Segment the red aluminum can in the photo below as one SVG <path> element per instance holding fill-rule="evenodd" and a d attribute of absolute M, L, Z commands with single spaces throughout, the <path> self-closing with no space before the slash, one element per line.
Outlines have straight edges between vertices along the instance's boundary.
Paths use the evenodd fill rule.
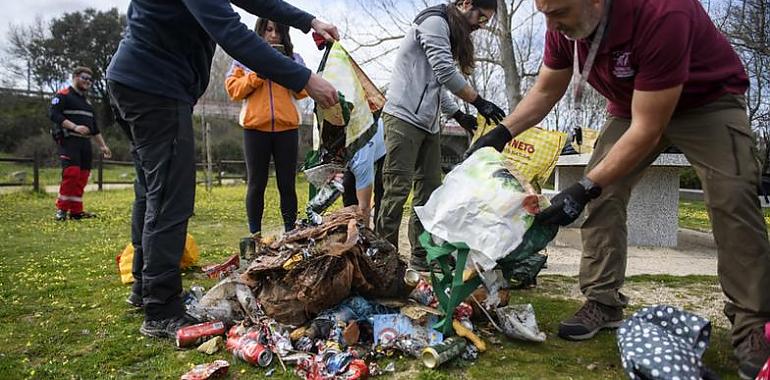
<path fill-rule="evenodd" d="M 201 343 L 212 337 L 225 334 L 226 330 L 224 323 L 220 321 L 213 321 L 184 327 L 177 330 L 176 337 L 176 345 L 180 348 L 192 347 Z"/>
<path fill-rule="evenodd" d="M 269 350 L 264 345 L 260 344 L 257 340 L 245 338 L 241 338 L 238 346 L 233 352 L 235 356 L 249 363 L 257 365 L 261 367 L 267 367 L 272 361 L 273 353 Z"/>

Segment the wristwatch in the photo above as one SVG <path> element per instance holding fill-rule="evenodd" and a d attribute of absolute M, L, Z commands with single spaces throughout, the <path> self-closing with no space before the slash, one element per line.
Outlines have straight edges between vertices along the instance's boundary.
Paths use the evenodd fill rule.
<path fill-rule="evenodd" d="M 578 182 L 585 190 L 590 199 L 594 199 L 600 196 L 603 188 L 586 177 L 581 178 Z"/>

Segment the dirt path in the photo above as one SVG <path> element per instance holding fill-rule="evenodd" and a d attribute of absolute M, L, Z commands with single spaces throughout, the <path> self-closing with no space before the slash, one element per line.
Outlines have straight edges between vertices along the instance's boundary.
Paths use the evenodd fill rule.
<path fill-rule="evenodd" d="M 689 230 L 680 230 L 678 237 L 679 247 L 672 248 L 629 247 L 628 251 L 627 276 L 646 274 L 665 274 L 681 276 L 686 275 L 717 275 L 716 249 L 710 234 Z M 579 229 L 562 229 L 547 250 L 548 258 L 548 266 L 543 273 L 571 276 L 578 275 L 581 252 Z M 399 239 L 399 251 L 403 257 L 408 258 L 410 250 L 407 232 L 407 217 L 401 224 Z"/>
<path fill-rule="evenodd" d="M 678 236 L 679 246 L 674 248 L 629 247 L 626 276 L 645 275 L 671 275 L 675 276 L 696 275 L 717 276 L 717 259 L 716 249 L 711 234 L 689 230 L 680 230 Z M 722 313 L 725 298 L 716 279 L 712 280 L 672 282 L 646 281 L 627 281 L 622 291 L 630 298 L 632 305 L 668 304 L 680 307 L 708 318 L 714 323 L 723 326 L 728 326 L 728 322 Z M 532 291 L 542 292 L 555 297 L 578 300 L 584 299 L 579 289 L 577 278 L 581 253 L 579 229 L 562 229 L 546 251 L 549 257 L 547 268 L 542 271 L 538 287 Z M 400 228 L 399 250 L 404 258 L 408 259 L 410 250 L 407 233 L 407 224 L 405 220 Z"/>

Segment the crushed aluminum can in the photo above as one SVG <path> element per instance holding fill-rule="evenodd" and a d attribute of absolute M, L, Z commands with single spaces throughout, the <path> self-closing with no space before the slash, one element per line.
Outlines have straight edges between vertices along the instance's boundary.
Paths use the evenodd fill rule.
<path fill-rule="evenodd" d="M 473 314 L 473 309 L 470 304 L 465 302 L 461 302 L 454 310 L 453 318 L 459 320 L 470 319 Z"/>
<path fill-rule="evenodd" d="M 200 300 L 203 296 L 205 292 L 205 288 L 202 286 L 197 285 L 193 285 L 190 289 L 189 294 L 191 294 L 198 300 Z"/>
<path fill-rule="evenodd" d="M 479 352 L 475 345 L 471 344 L 467 344 L 465 350 L 461 353 L 460 357 L 464 360 L 469 361 L 474 361 L 478 359 L 479 353 Z"/>
<path fill-rule="evenodd" d="M 305 336 L 302 336 L 295 344 L 295 348 L 299 351 L 306 352 L 310 352 L 313 348 L 313 342 L 309 337 Z"/>
<path fill-rule="evenodd" d="M 304 359 L 300 360 L 297 364 L 295 368 L 295 374 L 301 378 L 308 380 L 318 380 L 327 378 L 322 374 L 323 370 L 323 365 L 316 360 L 314 356 L 311 356 Z"/>
<path fill-rule="evenodd" d="M 372 376 L 379 376 L 383 374 L 383 370 L 380 367 L 378 363 L 372 360 L 369 364 L 369 374 Z"/>
<path fill-rule="evenodd" d="M 202 270 L 207 276 L 208 278 L 221 280 L 228 276 L 235 271 L 240 267 L 240 256 L 236 254 L 227 259 L 225 262 L 218 264 L 214 264 L 203 267 Z"/>
<path fill-rule="evenodd" d="M 201 286 L 196 285 L 192 286 L 188 292 L 186 292 L 182 303 L 186 306 L 191 306 L 189 305 L 197 304 L 204 295 L 205 289 Z"/>
<path fill-rule="evenodd" d="M 438 304 L 438 301 L 434 294 L 432 286 L 428 282 L 423 279 L 419 279 L 417 284 L 412 291 L 409 296 L 409 298 L 413 299 L 422 305 L 434 307 Z"/>
<path fill-rule="evenodd" d="M 345 380 L 360 380 L 367 379 L 369 375 L 369 368 L 364 360 L 360 359 L 353 359 L 349 364 L 347 370 L 343 373 L 339 375 L 339 378 Z"/>
<path fill-rule="evenodd" d="M 425 347 L 421 344 L 418 344 L 415 340 L 408 336 L 401 336 L 396 339 L 394 346 L 398 350 L 411 356 L 419 358 L 421 349 Z"/>
<path fill-rule="evenodd" d="M 226 375 L 230 365 L 226 360 L 216 360 L 215 362 L 197 365 L 185 374 L 181 376 L 181 380 L 205 380 L 220 377 Z"/>
<path fill-rule="evenodd" d="M 328 373 L 335 375 L 342 372 L 346 370 L 348 366 L 354 358 L 353 355 L 348 352 L 342 352 L 338 353 L 331 352 L 323 355 L 325 366 Z"/>

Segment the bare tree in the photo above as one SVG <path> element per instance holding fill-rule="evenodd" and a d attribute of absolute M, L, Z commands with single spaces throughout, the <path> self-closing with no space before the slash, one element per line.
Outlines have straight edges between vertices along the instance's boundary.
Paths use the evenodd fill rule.
<path fill-rule="evenodd" d="M 763 173 L 770 173 L 770 97 L 770 4 L 765 0 L 743 0 L 737 1 L 729 0 L 722 8 L 714 7 L 711 16 L 729 39 L 743 61 L 750 81 L 750 86 L 746 94 L 748 116 L 753 129 L 758 137 L 763 165 Z"/>
<path fill-rule="evenodd" d="M 473 36 L 476 45 L 477 67 L 469 81 L 485 96 L 498 102 L 506 101 L 509 109 L 513 109 L 521 98 L 522 92 L 522 78 L 534 75 L 540 58 L 539 51 L 532 42 L 539 25 L 534 19 L 535 13 L 530 0 L 500 0 L 498 4 L 498 9 L 495 22 Z M 363 67 L 373 67 L 380 72 L 391 73 L 390 67 L 399 43 L 410 27 L 414 16 L 421 10 L 429 6 L 447 2 L 431 0 L 412 1 L 378 0 L 368 1 L 356 0 L 356 13 L 364 15 L 363 19 L 354 20 L 344 15 L 340 16 L 344 39 L 353 42 L 351 53 Z"/>
<path fill-rule="evenodd" d="M 11 25 L 7 34 L 7 45 L 2 62 L 5 69 L 3 74 L 4 80 L 11 84 L 20 83 L 25 83 L 27 90 L 37 89 L 42 90 L 43 83 L 33 74 L 35 61 L 41 59 L 35 55 L 40 53 L 33 47 L 36 45 L 35 41 L 43 41 L 47 36 L 47 27 L 43 20 L 38 17 L 31 25 Z"/>

